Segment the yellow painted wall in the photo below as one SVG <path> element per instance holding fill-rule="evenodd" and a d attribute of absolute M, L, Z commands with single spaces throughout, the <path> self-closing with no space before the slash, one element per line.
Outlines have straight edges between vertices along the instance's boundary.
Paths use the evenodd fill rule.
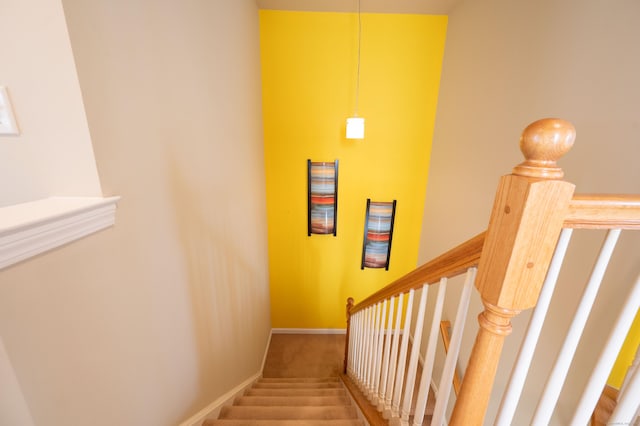
<path fill-rule="evenodd" d="M 371 14 L 362 14 L 360 90 L 358 113 L 367 120 L 365 140 L 347 140 L 344 135 L 346 118 L 354 113 L 358 43 L 358 16 L 354 14 L 260 10 L 260 22 L 266 179 L 272 324 L 273 328 L 345 328 L 344 308 L 347 297 L 352 296 L 358 301 L 416 266 L 432 137 L 447 24 L 447 16 Z M 321 235 L 307 236 L 307 161 L 339 161 L 338 237 Z M 398 200 L 389 269 L 360 269 L 366 198 L 376 201 Z"/>
<path fill-rule="evenodd" d="M 631 365 L 640 344 L 640 310 L 636 315 L 636 316 L 618 356 L 608 380 L 608 384 L 618 389 L 621 387 L 628 369 Z"/>

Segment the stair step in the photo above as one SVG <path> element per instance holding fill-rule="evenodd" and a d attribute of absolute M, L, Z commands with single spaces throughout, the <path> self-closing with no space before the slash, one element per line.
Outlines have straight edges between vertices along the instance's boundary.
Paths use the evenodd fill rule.
<path fill-rule="evenodd" d="M 206 420 L 201 426 L 364 426 L 364 422 L 360 420 L 328 419 L 330 420 L 261 420 L 239 419 L 220 419 L 216 420 Z"/>
<path fill-rule="evenodd" d="M 341 397 L 337 396 L 242 396 L 236 398 L 233 405 L 238 406 L 323 406 L 350 405 L 350 399 L 345 396 Z"/>
<path fill-rule="evenodd" d="M 263 377 L 258 380 L 259 383 L 317 383 L 336 382 L 340 382 L 338 377 L 311 378 L 271 378 L 273 377 L 265 378 Z"/>
<path fill-rule="evenodd" d="M 258 389 L 275 388 L 306 389 L 317 389 L 338 388 L 342 388 L 341 382 L 321 382 L 317 383 L 309 382 L 258 382 L 253 385 L 253 388 Z"/>
<path fill-rule="evenodd" d="M 338 388 L 312 389 L 291 389 L 265 388 L 259 389 L 253 388 L 245 391 L 245 396 L 318 396 L 336 396 L 338 397 L 347 396 L 345 389 Z"/>
<path fill-rule="evenodd" d="M 302 407 L 298 406 L 257 407 L 253 406 L 224 406 L 220 412 L 219 419 L 244 419 L 267 420 L 318 420 L 341 419 L 357 419 L 356 409 L 352 406 L 330 406 L 312 407 L 306 406 Z"/>

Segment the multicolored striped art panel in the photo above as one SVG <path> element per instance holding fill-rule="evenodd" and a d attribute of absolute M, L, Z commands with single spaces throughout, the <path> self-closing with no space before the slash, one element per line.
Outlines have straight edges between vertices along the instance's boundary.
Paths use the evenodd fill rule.
<path fill-rule="evenodd" d="M 366 211 L 363 248 L 361 269 L 368 268 L 384 268 L 388 271 L 396 205 L 396 200 L 389 202 L 372 202 L 368 198 Z"/>
<path fill-rule="evenodd" d="M 337 204 L 338 160 L 331 162 L 313 162 L 308 159 L 308 235 L 315 234 L 330 234 L 337 235 Z"/>

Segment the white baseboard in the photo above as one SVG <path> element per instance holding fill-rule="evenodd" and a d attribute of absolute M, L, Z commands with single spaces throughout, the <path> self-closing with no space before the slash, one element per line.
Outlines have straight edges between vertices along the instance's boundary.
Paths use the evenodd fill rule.
<path fill-rule="evenodd" d="M 179 426 L 200 426 L 205 419 L 214 419 L 218 417 L 219 413 L 223 406 L 232 404 L 234 399 L 242 394 L 258 380 L 262 375 L 267 356 L 273 330 L 269 334 L 265 349 L 261 366 L 259 371 L 229 391 L 212 402 L 188 419 L 179 424 Z"/>
<path fill-rule="evenodd" d="M 273 334 L 346 334 L 346 329 L 330 329 L 308 328 L 273 328 L 272 331 Z"/>

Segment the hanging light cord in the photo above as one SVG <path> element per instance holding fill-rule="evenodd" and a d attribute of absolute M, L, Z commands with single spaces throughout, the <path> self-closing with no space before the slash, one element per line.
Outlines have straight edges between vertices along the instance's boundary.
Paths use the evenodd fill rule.
<path fill-rule="evenodd" d="M 354 116 L 357 117 L 358 115 L 359 90 L 360 81 L 361 43 L 362 28 L 361 21 L 361 10 L 360 5 L 361 1 L 358 0 L 357 6 L 358 22 L 358 38 L 357 61 L 357 71 L 356 86 L 355 107 Z"/>

